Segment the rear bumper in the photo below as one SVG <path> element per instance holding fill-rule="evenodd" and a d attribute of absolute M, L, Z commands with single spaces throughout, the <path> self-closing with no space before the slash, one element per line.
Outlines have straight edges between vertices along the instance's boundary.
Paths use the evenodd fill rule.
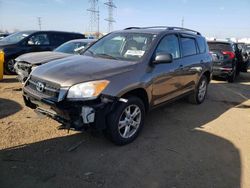
<path fill-rule="evenodd" d="M 45 99 L 37 99 L 24 92 L 23 95 L 25 105 L 33 109 L 37 112 L 41 114 L 45 115 L 69 127 L 74 128 L 78 130 L 88 127 L 94 127 L 102 130 L 106 128 L 106 118 L 111 111 L 113 110 L 115 105 L 118 100 L 112 97 L 103 96 L 98 99 L 90 101 L 66 101 L 56 102 Z"/>
<path fill-rule="evenodd" d="M 233 73 L 233 68 L 227 67 L 213 67 L 213 76 L 225 77 L 226 78 L 232 75 Z"/>

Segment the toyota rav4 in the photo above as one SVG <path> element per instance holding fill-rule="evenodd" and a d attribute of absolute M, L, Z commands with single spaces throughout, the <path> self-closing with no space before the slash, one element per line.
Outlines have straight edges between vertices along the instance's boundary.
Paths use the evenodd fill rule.
<path fill-rule="evenodd" d="M 42 65 L 32 71 L 23 88 L 23 93 L 25 104 L 29 107 L 56 120 L 66 127 L 81 130 L 88 127 L 93 127 L 102 130 L 115 143 L 119 145 L 127 144 L 131 142 L 136 138 L 143 127 L 146 113 L 158 106 L 181 97 L 187 96 L 192 103 L 201 104 L 205 99 L 209 82 L 212 75 L 212 58 L 209 52 L 206 40 L 199 32 L 183 28 L 161 26 L 163 27 L 146 27 L 142 28 L 136 27 L 127 28 L 121 31 L 112 32 L 89 47 L 79 56 L 71 56 Z"/>

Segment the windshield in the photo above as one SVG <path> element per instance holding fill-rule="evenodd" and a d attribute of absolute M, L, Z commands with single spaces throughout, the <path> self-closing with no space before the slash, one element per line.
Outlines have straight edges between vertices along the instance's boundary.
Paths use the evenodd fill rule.
<path fill-rule="evenodd" d="M 77 53 L 86 47 L 89 43 L 87 42 L 78 42 L 74 41 L 76 42 L 68 42 L 63 44 L 53 51 L 66 53 L 73 54 Z"/>
<path fill-rule="evenodd" d="M 155 38 L 155 35 L 151 34 L 133 33 L 115 33 L 107 36 L 101 39 L 93 45 L 87 50 L 85 51 L 83 55 L 113 59 L 129 61 L 136 61 L 140 60 L 145 53 L 149 48 L 152 42 Z"/>
<path fill-rule="evenodd" d="M 31 34 L 30 32 L 17 32 L 19 33 L 15 33 L 6 37 L 1 40 L 2 41 L 9 43 L 17 43 L 21 41 L 21 40 L 25 38 Z"/>

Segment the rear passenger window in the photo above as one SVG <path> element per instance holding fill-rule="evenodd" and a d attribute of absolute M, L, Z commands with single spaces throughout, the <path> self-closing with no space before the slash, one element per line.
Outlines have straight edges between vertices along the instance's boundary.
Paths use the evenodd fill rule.
<path fill-rule="evenodd" d="M 156 50 L 156 53 L 163 52 L 170 53 L 173 57 L 175 59 L 180 58 L 180 52 L 178 38 L 176 35 L 168 35 L 164 37 L 161 41 Z"/>
<path fill-rule="evenodd" d="M 195 39 L 186 37 L 181 37 L 181 41 L 183 53 L 184 58 L 185 56 L 189 56 L 197 54 L 197 49 L 195 41 Z"/>
<path fill-rule="evenodd" d="M 205 53 L 206 51 L 206 43 L 204 39 L 205 38 L 199 37 L 198 36 L 197 41 L 199 49 L 200 54 L 201 53 Z"/>
<path fill-rule="evenodd" d="M 50 42 L 47 34 L 37 34 L 33 35 L 33 36 L 29 38 L 28 43 L 28 45 L 34 45 L 38 46 L 45 45 L 50 45 Z"/>

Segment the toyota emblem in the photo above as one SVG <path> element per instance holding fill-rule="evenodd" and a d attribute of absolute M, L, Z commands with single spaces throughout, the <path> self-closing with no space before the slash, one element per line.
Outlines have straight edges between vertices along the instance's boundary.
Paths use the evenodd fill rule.
<path fill-rule="evenodd" d="M 45 85 L 43 83 L 39 82 L 38 81 L 36 87 L 37 91 L 42 92 L 44 91 Z"/>

